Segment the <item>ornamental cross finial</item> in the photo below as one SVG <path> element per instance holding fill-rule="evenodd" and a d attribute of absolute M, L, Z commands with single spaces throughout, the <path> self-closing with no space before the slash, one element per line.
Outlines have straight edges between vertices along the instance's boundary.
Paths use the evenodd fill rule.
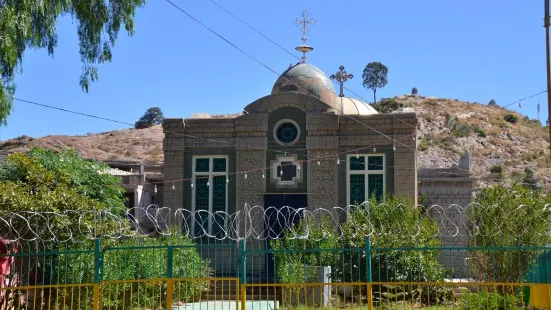
<path fill-rule="evenodd" d="M 339 96 L 344 98 L 343 88 L 344 90 L 344 82 L 348 81 L 348 80 L 353 78 L 353 74 L 349 74 L 343 69 L 345 69 L 343 65 L 339 66 L 339 71 L 335 74 L 331 74 L 330 78 L 339 82 L 340 86 L 340 92 Z"/>
<path fill-rule="evenodd" d="M 306 18 L 310 15 L 309 14 L 305 9 L 301 14 L 302 19 L 297 18 L 294 22 L 297 26 L 301 25 L 301 31 L 303 35 L 302 40 L 304 44 L 306 44 L 307 38 L 306 39 L 306 34 L 309 30 L 308 25 L 313 25 L 317 22 L 314 18 L 308 19 Z"/>
<path fill-rule="evenodd" d="M 312 18 L 308 20 L 307 18 L 310 14 L 306 11 L 301 12 L 302 19 L 297 18 L 294 22 L 296 26 L 301 26 L 301 30 L 303 35 L 301 40 L 303 41 L 303 44 L 295 48 L 298 51 L 303 53 L 303 56 L 301 58 L 301 62 L 304 63 L 306 62 L 306 53 L 312 51 L 313 49 L 312 47 L 306 44 L 307 39 L 306 34 L 309 30 L 308 25 L 314 25 L 316 22 L 316 20 Z"/>

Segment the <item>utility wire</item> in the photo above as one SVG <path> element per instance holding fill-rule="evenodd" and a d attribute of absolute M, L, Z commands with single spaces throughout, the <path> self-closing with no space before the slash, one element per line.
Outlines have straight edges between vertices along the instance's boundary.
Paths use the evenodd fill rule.
<path fill-rule="evenodd" d="M 271 39 L 249 24 L 228 10 L 220 4 L 213 0 L 209 0 L 214 4 L 246 26 L 270 42 L 282 50 L 296 59 L 300 61 L 302 60 L 292 52 L 282 46 Z M 322 75 L 329 79 L 334 83 L 340 85 L 337 81 L 335 81 L 328 76 L 323 72 L 317 68 L 313 66 L 308 63 L 304 63 Z M 343 85 L 343 88 L 351 93 L 365 102 L 369 102 L 369 101 L 353 91 Z M 393 114 L 390 114 L 391 116 L 407 125 L 411 127 L 416 128 L 416 127 L 405 121 Z"/>
<path fill-rule="evenodd" d="M 108 121 L 127 125 L 134 126 L 134 124 L 129 123 L 112 119 L 102 117 L 84 113 L 80 112 L 73 111 L 71 110 L 53 106 L 39 103 L 32 101 L 14 97 L 12 97 L 12 99 L 18 101 L 27 103 L 52 109 L 63 111 L 69 113 L 80 115 L 93 118 L 104 120 Z"/>
<path fill-rule="evenodd" d="M 239 51 L 264 67 L 278 76 L 281 75 L 276 71 L 239 47 L 197 19 L 180 7 L 170 0 L 165 0 L 170 4 L 178 10 L 180 11 L 221 39 Z M 411 150 L 415 150 L 415 149 L 399 141 L 388 136 L 368 125 L 347 114 L 342 114 L 350 118 L 354 121 L 362 125 L 384 137 L 407 148 Z M 305 90 L 305 94 L 307 94 L 319 100 L 319 98 L 315 97 L 302 87 L 284 77 L 284 79 L 298 88 Z M 338 110 L 337 108 L 334 109 Z"/>

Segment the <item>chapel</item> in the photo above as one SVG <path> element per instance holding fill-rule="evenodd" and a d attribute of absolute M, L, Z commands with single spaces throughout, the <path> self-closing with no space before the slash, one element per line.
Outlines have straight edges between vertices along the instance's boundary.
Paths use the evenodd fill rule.
<path fill-rule="evenodd" d="M 359 99 L 343 96 L 343 82 L 352 77 L 341 64 L 337 73 L 329 76 L 307 61 L 306 54 L 314 49 L 306 43 L 305 30 L 302 44 L 295 49 L 303 54 L 301 60 L 284 71 L 274 82 L 271 93 L 250 103 L 244 103 L 241 113 L 230 115 L 195 114 L 188 118 L 166 118 L 163 124 L 164 136 L 164 182 L 163 195 L 164 207 L 170 208 L 172 217 L 178 209 L 196 212 L 200 210 L 230 214 L 243 210 L 247 206 L 277 209 L 282 207 L 312 210 L 317 208 L 352 207 L 374 197 L 383 201 L 387 195 L 392 194 L 417 202 L 416 133 L 417 119 L 413 110 L 389 114 L 379 113 L 373 106 Z M 201 224 L 208 234 L 216 235 L 225 229 L 224 224 L 211 216 L 207 222 Z M 338 95 L 335 91 L 334 84 L 341 87 Z"/>

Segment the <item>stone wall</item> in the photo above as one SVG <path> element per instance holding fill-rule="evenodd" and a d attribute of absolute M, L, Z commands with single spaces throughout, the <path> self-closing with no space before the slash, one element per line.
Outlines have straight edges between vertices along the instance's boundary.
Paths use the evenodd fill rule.
<path fill-rule="evenodd" d="M 184 124 L 182 119 L 166 119 L 162 126 L 165 133 L 165 137 L 163 141 L 164 160 L 163 171 L 163 180 L 176 180 L 184 178 L 184 169 L 185 137 L 179 134 L 184 132 Z M 183 191 L 184 182 L 174 182 L 175 189 L 173 191 L 172 186 L 163 186 L 163 201 L 159 203 L 164 207 L 168 207 L 170 211 L 169 220 L 169 225 L 177 225 L 174 215 L 176 210 L 183 207 L 184 195 L 184 189 Z"/>
<path fill-rule="evenodd" d="M 440 236 L 444 246 L 455 247 L 467 246 L 468 241 L 467 230 L 464 224 L 468 210 L 472 201 L 473 189 L 476 179 L 470 178 L 469 174 L 470 158 L 468 154 L 460 159 L 460 165 L 455 165 L 449 168 L 419 169 L 419 195 L 424 197 L 423 204 L 428 207 L 430 216 L 438 223 L 441 234 Z M 466 257 L 466 251 L 453 250 L 442 253 L 441 257 L 441 261 L 447 268 L 453 268 L 453 277 L 464 277 L 468 275 L 468 270 L 465 259 Z"/>
<path fill-rule="evenodd" d="M 340 119 L 339 133 L 340 147 L 340 152 L 351 150 L 361 149 L 361 152 L 371 152 L 372 148 L 381 149 L 396 149 L 393 153 L 394 189 L 394 193 L 398 196 L 409 199 L 417 204 L 417 196 L 418 192 L 417 187 L 416 144 L 415 139 L 417 131 L 417 118 L 415 113 L 390 114 L 369 115 L 367 116 L 354 115 L 352 119 L 343 115 Z M 346 200 L 341 199 L 341 203 Z"/>

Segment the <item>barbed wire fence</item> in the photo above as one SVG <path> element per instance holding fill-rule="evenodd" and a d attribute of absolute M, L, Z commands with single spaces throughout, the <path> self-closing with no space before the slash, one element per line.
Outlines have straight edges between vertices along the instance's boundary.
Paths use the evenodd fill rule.
<path fill-rule="evenodd" d="M 356 231 L 368 236 L 401 236 L 407 239 L 415 239 L 421 232 L 421 226 L 417 227 L 395 225 L 402 219 L 392 217 L 396 208 L 411 208 L 410 204 L 395 205 L 376 204 L 389 216 L 381 218 L 380 214 L 376 219 L 371 216 L 368 201 L 358 206 L 366 211 L 355 217 L 349 217 L 349 212 L 355 206 L 311 209 L 284 207 L 280 208 L 245 205 L 243 210 L 232 213 L 202 210 L 192 211 L 184 209 L 176 209 L 173 214 L 170 208 L 150 205 L 146 208 L 132 208 L 120 213 L 108 211 L 93 211 L 79 212 L 75 211 L 45 212 L 24 211 L 20 212 L 0 212 L 0 238 L 6 242 L 50 242 L 61 243 L 95 239 L 115 239 L 141 237 L 168 236 L 186 237 L 192 239 L 204 239 L 237 241 L 243 239 L 261 240 L 286 239 L 321 239 L 330 237 L 339 239 L 343 237 L 343 222 L 357 227 Z M 422 209 L 421 216 L 429 218 L 436 223 L 438 229 L 433 237 L 446 238 L 472 237 L 477 236 L 490 237 L 514 233 L 521 234 L 533 233 L 527 225 L 524 232 L 506 222 L 493 223 L 492 230 L 482 229 L 470 216 L 476 210 L 478 214 L 496 211 L 495 207 L 482 206 L 473 203 L 466 206 L 454 205 L 444 206 L 434 205 L 417 207 Z M 325 229 L 319 223 L 323 217 L 331 224 L 329 230 L 315 236 L 309 233 L 315 229 Z M 283 231 L 299 221 L 304 221 L 303 229 Z M 522 205 L 509 213 L 510 218 L 515 218 L 515 212 L 522 212 Z M 171 223 L 177 225 L 178 229 L 171 229 Z M 551 210 L 551 205 L 544 205 L 544 209 Z"/>

